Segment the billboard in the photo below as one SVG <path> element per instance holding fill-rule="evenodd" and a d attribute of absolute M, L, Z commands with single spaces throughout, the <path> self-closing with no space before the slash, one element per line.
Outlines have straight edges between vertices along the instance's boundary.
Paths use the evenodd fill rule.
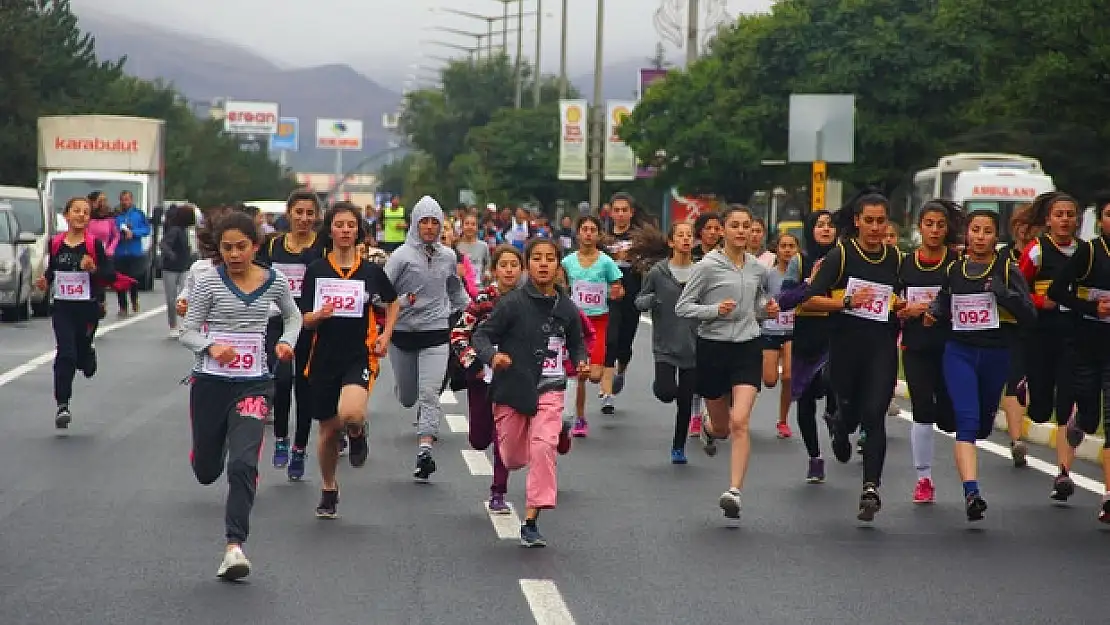
<path fill-rule="evenodd" d="M 281 117 L 276 132 L 270 136 L 269 152 L 282 151 L 289 151 L 294 152 L 298 151 L 299 145 L 299 119 L 294 117 Z"/>
<path fill-rule="evenodd" d="M 162 171 L 165 129 L 165 122 L 161 120 L 131 117 L 100 115 L 46 116 L 38 119 L 39 148 L 38 161 L 39 169 L 84 169 L 109 171 L 154 173 Z"/>
<path fill-rule="evenodd" d="M 316 119 L 316 148 L 322 149 L 351 150 L 355 151 L 362 150 L 363 144 L 363 124 L 362 120 L 346 119 Z"/>
<path fill-rule="evenodd" d="M 636 158 L 633 151 L 617 134 L 620 126 L 631 113 L 636 103 L 631 101 L 609 101 L 607 105 L 606 140 L 604 151 L 604 181 L 632 181 L 636 179 Z"/>
<path fill-rule="evenodd" d="M 246 134 L 271 135 L 277 133 L 279 121 L 279 107 L 277 103 L 228 100 L 225 105 L 224 132 L 234 134 Z"/>
<path fill-rule="evenodd" d="M 588 105 L 586 100 L 560 100 L 560 145 L 558 171 L 558 180 L 564 180 L 583 181 L 587 180 L 588 160 L 587 137 L 587 123 Z"/>

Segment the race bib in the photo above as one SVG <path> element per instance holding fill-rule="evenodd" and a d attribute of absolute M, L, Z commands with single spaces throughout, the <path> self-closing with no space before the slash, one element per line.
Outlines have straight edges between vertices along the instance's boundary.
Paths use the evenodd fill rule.
<path fill-rule="evenodd" d="M 287 277 L 292 296 L 298 299 L 301 295 L 306 269 L 305 265 L 297 264 L 284 264 L 274 263 L 271 267 L 280 272 Z"/>
<path fill-rule="evenodd" d="M 968 294 L 952 295 L 951 300 L 952 330 L 957 331 L 978 331 L 996 329 L 1000 328 L 1000 321 L 996 298 L 993 293 Z"/>
<path fill-rule="evenodd" d="M 55 300 L 76 301 L 87 301 L 92 299 L 91 280 L 89 272 L 73 271 L 60 271 L 54 273 L 54 296 Z"/>
<path fill-rule="evenodd" d="M 940 290 L 940 286 L 912 286 L 906 288 L 906 298 L 907 302 L 912 304 L 921 303 L 931 303 L 936 297 Z"/>
<path fill-rule="evenodd" d="M 208 337 L 217 344 L 230 346 L 234 349 L 236 354 L 231 362 L 224 364 L 220 363 L 209 355 L 205 354 L 202 372 L 209 374 L 223 377 L 236 378 L 254 378 L 263 376 L 265 361 L 264 335 L 252 333 L 228 333 L 212 332 Z"/>
<path fill-rule="evenodd" d="M 365 283 L 360 280 L 348 280 L 333 278 L 316 279 L 315 288 L 315 306 L 317 310 L 326 304 L 331 304 L 334 317 L 359 318 L 363 317 L 366 300 Z"/>
<path fill-rule="evenodd" d="M 775 333 L 781 333 L 792 332 L 795 324 L 795 310 L 782 311 L 775 317 L 764 320 L 763 325 L 764 330 Z"/>
<path fill-rule="evenodd" d="M 572 289 L 572 296 L 576 304 L 581 308 L 589 308 L 594 309 L 605 306 L 606 299 L 607 285 L 603 283 L 581 281 L 573 282 Z"/>
<path fill-rule="evenodd" d="M 1090 288 L 1087 291 L 1087 301 L 1097 302 L 1103 299 L 1110 298 L 1110 291 L 1098 289 Z M 1106 323 L 1110 323 L 1110 317 L 1103 318 L 1099 318 L 1085 315 L 1086 318 L 1093 319 Z M 1063 310 L 1065 308 L 1059 307 Z"/>
<path fill-rule="evenodd" d="M 888 321 L 891 301 L 893 296 L 893 287 L 856 278 L 850 277 L 846 286 L 846 296 L 852 296 L 867 286 L 875 293 L 875 299 L 866 305 L 842 311 L 847 314 L 868 320 L 884 322 Z"/>
<path fill-rule="evenodd" d="M 487 384 L 492 384 L 493 374 L 494 374 L 493 369 L 488 365 L 483 366 L 483 381 Z M 495 352 L 499 349 L 497 345 L 493 345 Z"/>
<path fill-rule="evenodd" d="M 548 337 L 547 354 L 544 359 L 541 373 L 543 377 L 562 377 L 566 374 L 563 368 L 564 348 L 564 340 L 560 337 Z"/>

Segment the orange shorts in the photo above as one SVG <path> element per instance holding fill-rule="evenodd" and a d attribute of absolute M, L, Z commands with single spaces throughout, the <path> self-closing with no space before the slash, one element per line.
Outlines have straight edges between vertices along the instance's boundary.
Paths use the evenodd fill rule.
<path fill-rule="evenodd" d="M 588 317 L 593 328 L 594 332 L 593 340 L 589 351 L 590 361 L 590 365 L 603 366 L 605 361 L 607 337 L 607 330 L 609 315 L 607 313 L 602 315 Z"/>

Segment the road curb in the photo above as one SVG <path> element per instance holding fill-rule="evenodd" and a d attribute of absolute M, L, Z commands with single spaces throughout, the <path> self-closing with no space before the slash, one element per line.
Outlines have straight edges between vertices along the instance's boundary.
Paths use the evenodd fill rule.
<path fill-rule="evenodd" d="M 1022 431 L 1022 438 L 1028 442 L 1048 447 L 1055 448 L 1055 432 L 1056 426 L 1052 424 L 1038 424 L 1025 417 L 1023 421 Z M 1104 438 L 1092 435 L 1087 435 L 1076 451 L 1077 457 L 1101 465 L 1101 453 L 1104 443 Z M 896 383 L 895 395 L 903 399 L 909 399 L 908 388 L 905 382 L 899 378 Z M 996 430 L 1009 431 L 1003 411 L 999 411 L 996 416 L 994 426 Z"/>

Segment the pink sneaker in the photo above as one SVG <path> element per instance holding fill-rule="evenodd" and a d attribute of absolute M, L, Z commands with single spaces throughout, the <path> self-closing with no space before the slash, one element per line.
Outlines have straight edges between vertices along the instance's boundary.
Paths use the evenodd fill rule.
<path fill-rule="evenodd" d="M 918 504 L 931 504 L 935 502 L 935 488 L 931 478 L 922 478 L 917 481 L 913 494 L 913 503 Z"/>
<path fill-rule="evenodd" d="M 688 431 L 689 437 L 694 438 L 699 437 L 702 426 L 702 414 L 692 414 Z"/>
<path fill-rule="evenodd" d="M 588 436 L 588 422 L 583 418 L 577 418 L 571 431 L 571 436 L 578 438 L 583 438 Z"/>
<path fill-rule="evenodd" d="M 778 422 L 776 426 L 777 434 L 777 438 L 784 439 L 792 437 L 792 433 L 791 429 L 787 423 Z"/>

